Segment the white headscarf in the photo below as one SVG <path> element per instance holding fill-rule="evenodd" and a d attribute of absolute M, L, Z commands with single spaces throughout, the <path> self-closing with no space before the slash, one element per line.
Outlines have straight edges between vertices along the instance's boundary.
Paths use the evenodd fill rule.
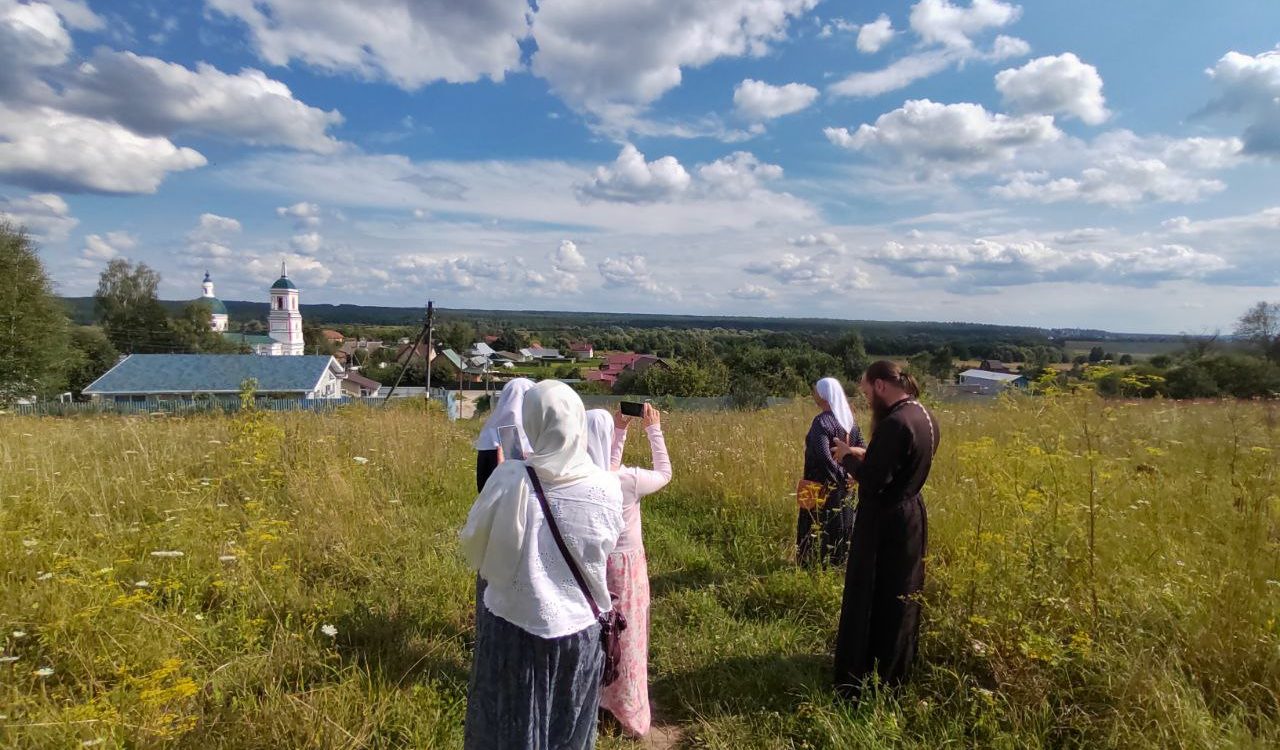
<path fill-rule="evenodd" d="M 827 402 L 832 413 L 845 432 L 850 432 L 854 424 L 854 418 L 846 396 L 842 386 L 836 378 L 826 377 L 818 381 L 815 385 L 815 390 L 820 398 Z"/>
<path fill-rule="evenodd" d="M 587 452 L 595 465 L 606 471 L 610 469 L 614 424 L 612 415 L 609 411 L 602 409 L 594 409 L 586 411 L 587 435 Z"/>
<path fill-rule="evenodd" d="M 473 445 L 478 450 L 495 450 L 500 444 L 499 428 L 510 425 L 515 425 L 526 455 L 532 451 L 522 423 L 522 406 L 525 394 L 529 390 L 534 387 L 534 382 L 527 378 L 516 378 L 506 384 L 499 395 L 496 404 Z"/>

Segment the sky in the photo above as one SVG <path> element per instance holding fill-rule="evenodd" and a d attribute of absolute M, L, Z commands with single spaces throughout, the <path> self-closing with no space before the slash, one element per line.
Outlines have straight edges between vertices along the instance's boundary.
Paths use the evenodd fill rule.
<path fill-rule="evenodd" d="M 481 308 L 962 321 L 1168 333 L 1228 332 L 1245 307 L 1280 294 L 1280 3 L 1268 0 L 858 2 L 825 0 L 0 0 L 0 217 L 28 228 L 61 295 L 90 295 L 106 262 L 119 256 L 158 269 L 164 299 L 195 298 L 207 269 L 222 299 L 264 300 L 283 260 L 306 302 Z"/>

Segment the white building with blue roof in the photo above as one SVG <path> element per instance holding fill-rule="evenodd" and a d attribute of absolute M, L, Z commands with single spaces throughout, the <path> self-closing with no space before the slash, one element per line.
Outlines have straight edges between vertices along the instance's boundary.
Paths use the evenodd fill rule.
<path fill-rule="evenodd" d="M 190 400 L 200 397 L 231 399 L 237 398 L 246 380 L 255 380 L 257 394 L 287 398 L 310 399 L 337 399 L 343 396 L 341 382 L 343 367 L 330 355 L 302 355 L 294 357 L 266 357 L 255 355 L 173 354 L 134 354 L 126 357 L 82 391 L 96 401 Z"/>
<path fill-rule="evenodd" d="M 229 320 L 225 304 L 213 295 L 213 283 L 207 271 L 203 283 L 203 296 L 195 301 L 208 304 L 211 314 L 211 329 L 224 335 L 228 340 L 247 348 L 255 354 L 265 356 L 304 355 L 305 347 L 302 317 L 300 311 L 300 295 L 298 287 L 288 278 L 286 265 L 282 260 L 280 277 L 274 282 L 269 291 L 268 335 L 227 331 Z"/>

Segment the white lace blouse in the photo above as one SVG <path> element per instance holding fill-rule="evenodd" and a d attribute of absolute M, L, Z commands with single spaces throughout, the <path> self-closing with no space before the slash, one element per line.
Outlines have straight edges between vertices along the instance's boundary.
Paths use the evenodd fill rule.
<path fill-rule="evenodd" d="M 492 613 L 538 637 L 556 638 L 575 633 L 595 623 L 595 616 L 575 581 L 546 523 L 539 503 L 529 486 L 528 500 L 524 505 L 524 537 L 528 542 L 522 549 L 513 573 L 501 579 L 487 578 L 483 603 Z M 607 561 L 623 529 L 622 498 L 618 477 L 607 472 L 600 471 L 574 483 L 546 487 L 547 497 L 566 545 L 575 558 L 600 611 L 609 611 L 610 603 L 605 571 Z M 524 471 L 524 462 L 510 461 L 499 466 L 499 471 Z"/>

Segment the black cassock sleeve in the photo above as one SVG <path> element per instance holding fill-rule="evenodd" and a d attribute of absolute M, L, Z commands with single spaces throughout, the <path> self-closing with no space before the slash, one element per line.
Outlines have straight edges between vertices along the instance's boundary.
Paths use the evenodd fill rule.
<path fill-rule="evenodd" d="M 907 426 L 897 419 L 890 418 L 877 427 L 863 460 L 857 461 L 850 457 L 845 458 L 844 466 L 851 476 L 856 479 L 860 487 L 860 497 L 879 501 L 907 454 L 911 435 Z"/>

